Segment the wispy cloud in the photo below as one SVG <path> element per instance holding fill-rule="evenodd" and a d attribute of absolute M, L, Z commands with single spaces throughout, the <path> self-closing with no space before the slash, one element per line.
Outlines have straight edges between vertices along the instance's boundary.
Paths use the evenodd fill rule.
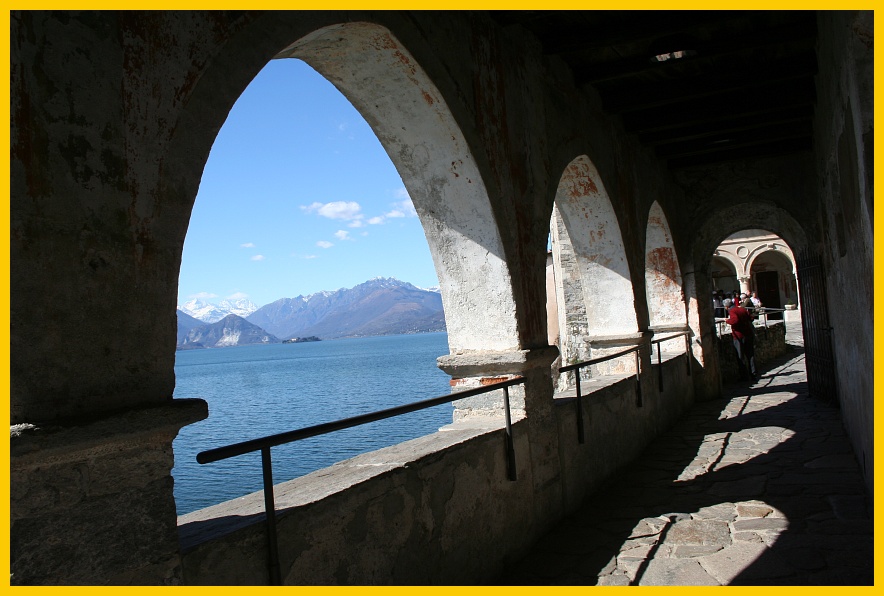
<path fill-rule="evenodd" d="M 354 220 L 348 223 L 348 227 L 353 228 L 359 228 L 364 227 L 365 224 L 362 219 L 357 219 L 359 220 Z"/>
<path fill-rule="evenodd" d="M 198 292 L 198 293 L 190 295 L 189 298 L 202 299 L 210 299 L 218 297 L 218 295 L 213 293 L 207 292 Z"/>
<path fill-rule="evenodd" d="M 328 241 L 323 240 L 316 242 L 316 246 L 327 249 L 333 246 L 334 246 L 334 244 Z"/>
<path fill-rule="evenodd" d="M 259 254 L 251 257 L 251 260 L 254 261 L 261 261 L 265 260 L 265 256 L 260 254 Z"/>
<path fill-rule="evenodd" d="M 315 202 L 307 206 L 301 206 L 301 209 L 308 213 L 315 213 L 323 217 L 331 219 L 339 219 L 348 221 L 353 220 L 358 220 L 362 218 L 361 207 L 356 201 L 335 201 L 334 202 L 324 203 Z"/>
<path fill-rule="evenodd" d="M 248 298 L 248 294 L 241 292 L 236 292 L 227 297 L 227 299 L 232 300 L 236 300 Z"/>
<path fill-rule="evenodd" d="M 384 223 L 386 219 L 382 216 L 377 216 L 371 218 L 367 220 L 367 223 L 373 225 L 379 225 Z"/>
<path fill-rule="evenodd" d="M 343 230 L 339 230 L 335 232 L 334 236 L 340 240 L 350 240 L 349 233 L 348 231 Z"/>
<path fill-rule="evenodd" d="M 402 212 L 404 217 L 417 217 L 417 214 L 411 199 L 406 192 L 405 198 L 393 204 L 394 210 L 398 212 Z"/>
<path fill-rule="evenodd" d="M 240 245 L 243 248 L 254 248 L 255 246 L 255 244 L 251 242 L 247 242 Z"/>
<path fill-rule="evenodd" d="M 301 258 L 306 259 L 314 259 L 318 257 L 315 255 L 309 254 L 311 255 L 305 255 Z"/>

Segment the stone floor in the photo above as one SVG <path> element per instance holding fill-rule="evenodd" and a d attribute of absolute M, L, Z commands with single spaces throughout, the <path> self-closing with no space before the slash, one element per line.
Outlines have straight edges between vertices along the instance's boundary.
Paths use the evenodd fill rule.
<path fill-rule="evenodd" d="M 503 575 L 502 585 L 873 585 L 873 508 L 866 494 L 858 466 L 840 420 L 838 410 L 808 396 L 801 335 L 789 334 L 790 354 L 765 369 L 758 383 L 727 386 L 724 399 L 699 404 L 674 428 L 654 442 L 640 459 L 538 542 L 530 553 Z"/>

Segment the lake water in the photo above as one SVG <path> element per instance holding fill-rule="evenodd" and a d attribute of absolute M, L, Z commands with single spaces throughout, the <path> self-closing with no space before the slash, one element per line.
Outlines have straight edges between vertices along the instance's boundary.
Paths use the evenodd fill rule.
<path fill-rule="evenodd" d="M 183 428 L 173 444 L 175 457 L 175 497 L 179 515 L 263 489 L 260 452 L 202 465 L 196 462 L 197 453 L 208 449 L 366 413 L 449 393 L 449 376 L 436 367 L 436 357 L 448 354 L 447 333 L 435 333 L 350 339 L 294 344 L 278 344 L 177 351 L 175 398 L 202 398 L 208 402 L 209 418 Z M 359 454 L 431 433 L 451 422 L 453 407 L 448 404 L 273 448 L 273 483 L 280 483 Z"/>

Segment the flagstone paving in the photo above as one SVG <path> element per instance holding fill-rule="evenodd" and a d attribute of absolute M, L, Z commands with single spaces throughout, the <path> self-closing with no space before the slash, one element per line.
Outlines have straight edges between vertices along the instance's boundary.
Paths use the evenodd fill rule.
<path fill-rule="evenodd" d="M 792 352 L 765 371 L 758 383 L 727 386 L 724 399 L 697 404 L 678 425 L 654 442 L 642 456 L 543 538 L 526 557 L 506 571 L 500 584 L 516 585 L 873 585 L 873 509 L 837 409 L 809 396 L 800 336 L 789 338 Z"/>

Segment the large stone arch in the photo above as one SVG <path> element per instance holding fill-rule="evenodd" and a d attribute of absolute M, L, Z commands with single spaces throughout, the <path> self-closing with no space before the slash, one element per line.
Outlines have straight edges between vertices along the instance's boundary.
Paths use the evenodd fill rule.
<path fill-rule="evenodd" d="M 449 346 L 453 353 L 487 350 L 511 350 L 519 348 L 511 280 L 504 254 L 503 245 L 480 172 L 465 139 L 439 91 L 412 56 L 386 28 L 372 23 L 358 22 L 328 26 L 306 35 L 280 52 L 276 58 L 301 58 L 328 79 L 346 96 L 372 127 L 402 177 L 423 225 L 440 283 L 448 328 Z"/>
<path fill-rule="evenodd" d="M 634 295 L 628 263 L 618 220 L 604 185 L 595 166 L 586 155 L 581 155 L 570 162 L 563 172 L 557 188 L 551 227 L 562 358 L 563 362 L 576 362 L 604 352 L 606 344 L 614 345 L 628 337 L 633 341 L 638 329 L 634 307 Z"/>

